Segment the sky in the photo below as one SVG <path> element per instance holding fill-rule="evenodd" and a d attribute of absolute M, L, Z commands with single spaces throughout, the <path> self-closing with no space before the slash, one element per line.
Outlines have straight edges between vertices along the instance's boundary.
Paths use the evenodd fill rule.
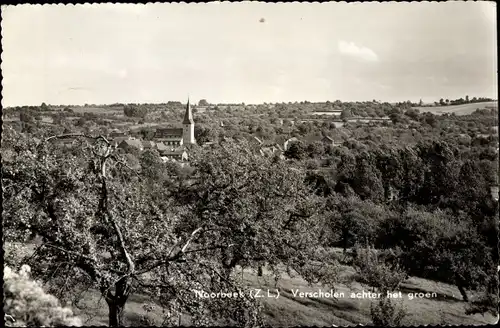
<path fill-rule="evenodd" d="M 456 2 L 368 3 L 260 3 L 256 2 L 228 3 L 174 4 L 162 3 L 142 5 L 125 4 L 41 5 L 2 6 L 2 44 L 2 106 L 39 105 L 43 102 L 55 105 L 130 103 L 158 103 L 205 99 L 211 103 L 264 103 L 306 101 L 417 101 L 431 102 L 444 98 L 454 99 L 469 96 L 497 98 L 497 61 L 496 4 L 492 2 Z"/>

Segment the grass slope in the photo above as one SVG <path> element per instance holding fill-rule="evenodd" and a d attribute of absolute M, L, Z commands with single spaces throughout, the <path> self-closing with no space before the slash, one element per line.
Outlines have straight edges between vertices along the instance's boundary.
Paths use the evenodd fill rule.
<path fill-rule="evenodd" d="M 291 289 L 298 289 L 302 292 L 317 291 L 320 287 L 324 292 L 331 289 L 317 285 L 309 286 L 301 277 L 291 277 L 285 274 L 276 286 L 271 273 L 264 269 L 264 275 L 259 278 L 254 270 L 244 269 L 243 278 L 250 288 L 256 288 L 261 289 L 263 294 L 269 289 L 273 295 L 278 288 L 280 294 L 279 298 L 262 297 L 264 315 L 266 323 L 272 326 L 309 326 L 313 325 L 322 326 L 346 326 L 361 324 L 366 325 L 371 322 L 370 313 L 370 304 L 375 300 L 365 299 L 354 299 L 349 297 L 352 292 L 368 291 L 369 289 L 355 282 L 348 286 L 342 285 L 336 286 L 336 292 L 343 292 L 345 297 L 336 299 L 330 298 L 306 298 L 294 297 Z M 466 315 L 464 308 L 465 303 L 461 300 L 459 292 L 455 286 L 419 278 L 412 277 L 400 287 L 403 298 L 397 301 L 406 308 L 408 315 L 403 321 L 404 325 L 480 325 L 496 323 L 497 318 L 490 315 Z M 74 310 L 85 321 L 85 325 L 107 325 L 107 306 L 105 302 L 97 291 L 89 291 L 84 296 L 80 305 L 84 310 Z M 144 303 L 150 303 L 151 299 L 144 295 L 135 294 L 131 296 L 125 311 L 125 320 L 127 325 L 134 326 L 141 324 L 141 319 L 146 313 L 143 307 Z M 438 293 L 436 298 L 415 298 L 411 301 L 408 297 L 408 293 Z M 162 313 L 159 306 L 147 315 L 157 322 L 162 322 Z M 189 320 L 186 316 L 181 319 L 181 325 L 189 325 Z M 236 269 L 237 275 L 241 275 L 241 269 Z M 348 272 L 353 270 L 349 267 L 344 267 Z"/>
<path fill-rule="evenodd" d="M 291 289 L 298 289 L 302 292 L 317 291 L 319 287 L 324 291 L 330 291 L 329 287 L 318 285 L 309 285 L 299 276 L 290 276 L 284 273 L 277 284 L 269 271 L 264 268 L 263 276 L 259 277 L 254 270 L 237 268 L 234 272 L 235 278 L 241 278 L 251 288 L 262 289 L 264 294 L 268 289 L 274 294 L 277 288 L 280 293 L 280 298 L 262 297 L 263 309 L 266 323 L 272 326 L 309 326 L 313 325 L 322 326 L 341 326 L 363 324 L 370 324 L 370 304 L 375 300 L 350 298 L 351 292 L 369 291 L 369 287 L 364 287 L 354 281 L 348 285 L 340 284 L 334 288 L 337 293 L 343 292 L 345 297 L 336 299 L 330 298 L 306 298 L 294 297 Z M 457 288 L 451 285 L 415 277 L 411 277 L 400 287 L 403 297 L 399 300 L 406 309 L 408 313 L 402 325 L 480 325 L 496 323 L 498 319 L 489 314 L 469 316 L 465 314 L 464 303 Z M 106 303 L 101 297 L 97 290 L 90 290 L 83 294 L 82 298 L 74 312 L 84 321 L 84 325 L 108 325 L 108 309 Z M 132 326 L 141 325 L 141 318 L 147 314 L 144 305 L 153 301 L 150 297 L 136 293 L 131 295 L 125 309 L 125 324 Z M 148 313 L 148 317 L 157 323 L 163 321 L 163 315 L 160 307 L 156 305 L 154 310 Z M 408 293 L 433 293 L 437 293 L 437 297 L 431 298 L 419 298 L 409 299 Z M 18 245 L 16 253 L 21 250 L 24 255 L 32 253 L 35 245 Z M 354 273 L 353 267 L 341 266 L 341 275 L 346 278 Z M 13 251 L 11 243 L 5 243 L 4 248 L 7 254 Z M 182 316 L 180 325 L 189 325 L 189 318 Z"/>
<path fill-rule="evenodd" d="M 487 107 L 493 107 L 498 108 L 498 102 L 494 101 L 490 102 L 472 103 L 466 104 L 445 106 L 425 107 L 412 107 L 419 110 L 422 112 L 430 112 L 434 114 L 438 115 L 446 113 L 454 113 L 457 115 L 467 115 L 473 112 L 478 109 L 483 109 Z"/>

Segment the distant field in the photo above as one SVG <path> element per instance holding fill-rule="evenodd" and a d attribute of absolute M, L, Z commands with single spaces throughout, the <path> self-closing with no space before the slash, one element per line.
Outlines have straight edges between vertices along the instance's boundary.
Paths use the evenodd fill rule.
<path fill-rule="evenodd" d="M 467 115 L 473 112 L 478 109 L 483 109 L 487 107 L 493 107 L 498 108 L 498 102 L 494 101 L 491 102 L 473 103 L 458 105 L 443 106 L 427 107 L 412 107 L 419 110 L 422 112 L 430 112 L 434 114 L 438 115 L 446 113 L 454 113 L 457 115 Z"/>
<path fill-rule="evenodd" d="M 342 112 L 340 111 L 315 111 L 317 112 L 313 112 L 312 115 L 322 115 L 337 116 L 341 116 Z"/>
<path fill-rule="evenodd" d="M 130 125 L 130 129 L 134 129 L 149 128 L 156 127 L 162 124 L 160 123 L 146 122 L 142 124 L 140 124 Z"/>
<path fill-rule="evenodd" d="M 42 122 L 47 123 L 53 123 L 53 119 L 52 117 L 42 116 Z"/>
<path fill-rule="evenodd" d="M 84 113 L 89 112 L 87 113 L 102 114 L 111 114 L 109 113 L 118 114 L 123 114 L 123 110 L 114 108 L 112 109 L 100 107 L 78 107 L 76 108 L 72 108 L 75 113 Z"/>

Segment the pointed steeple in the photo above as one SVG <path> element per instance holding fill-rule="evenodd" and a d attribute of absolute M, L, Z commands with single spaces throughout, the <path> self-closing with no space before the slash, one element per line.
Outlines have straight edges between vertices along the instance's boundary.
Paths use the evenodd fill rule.
<path fill-rule="evenodd" d="M 184 116 L 183 124 L 194 124 L 194 122 L 190 105 L 189 98 L 188 98 L 185 115 Z"/>

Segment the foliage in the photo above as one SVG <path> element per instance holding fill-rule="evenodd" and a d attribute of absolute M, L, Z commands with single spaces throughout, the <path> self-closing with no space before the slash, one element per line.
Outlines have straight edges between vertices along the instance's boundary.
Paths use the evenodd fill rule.
<path fill-rule="evenodd" d="M 59 300 L 55 297 L 45 292 L 38 282 L 31 280 L 29 276 L 30 267 L 24 264 L 18 273 L 7 266 L 4 267 L 4 305 L 3 310 L 6 315 L 5 322 L 6 326 L 11 327 L 40 326 L 81 326 L 82 322 L 79 318 L 73 315 L 73 311 L 69 308 L 65 307 L 61 307 Z"/>
<path fill-rule="evenodd" d="M 289 158 L 299 160 L 305 159 L 307 155 L 306 154 L 306 147 L 302 141 L 293 141 L 295 142 L 291 142 L 288 148 L 285 152 L 284 155 Z"/>
<path fill-rule="evenodd" d="M 140 130 L 140 134 L 142 138 L 142 139 L 147 140 L 152 140 L 154 139 L 155 131 L 151 129 L 143 128 Z"/>
<path fill-rule="evenodd" d="M 19 115 L 20 115 L 20 121 L 26 123 L 33 123 L 34 121 L 34 116 L 28 112 L 24 111 L 21 111 Z"/>
<path fill-rule="evenodd" d="M 194 129 L 195 139 L 197 143 L 197 144 L 202 145 L 208 142 L 212 142 L 216 141 L 218 137 L 217 130 L 218 129 L 204 127 L 197 124 Z"/>
<path fill-rule="evenodd" d="M 202 237 L 220 244 L 231 246 L 212 253 L 229 271 L 237 265 L 257 267 L 265 260 L 272 268 L 282 263 L 291 267 L 300 273 L 308 263 L 317 259 L 313 252 L 314 246 L 320 243 L 315 237 L 322 228 L 321 202 L 303 183 L 305 176 L 300 170 L 291 168 L 286 163 L 257 155 L 249 151 L 246 143 L 225 142 L 211 150 L 194 153 L 191 158 L 191 164 L 195 169 L 192 184 L 183 186 L 176 194 L 179 202 L 190 205 L 190 211 L 184 216 L 185 232 L 199 225 L 206 226 L 208 230 Z M 335 266 L 326 259 L 323 259 L 325 267 Z"/>
<path fill-rule="evenodd" d="M 124 113 L 125 116 L 129 117 L 144 118 L 147 114 L 147 110 L 145 107 L 141 106 L 130 105 L 126 105 L 123 109 Z"/>
<path fill-rule="evenodd" d="M 209 104 L 206 99 L 200 99 L 198 103 L 199 106 L 208 106 Z"/>
<path fill-rule="evenodd" d="M 465 98 L 466 99 L 462 98 L 452 100 L 446 99 L 446 102 L 442 97 L 439 101 L 439 106 L 452 105 L 457 105 L 469 103 L 470 103 L 490 102 L 494 100 L 493 99 L 485 97 L 472 97 L 470 100 L 468 95 L 466 95 Z"/>
<path fill-rule="evenodd" d="M 452 218 L 442 211 L 437 211 L 433 213 L 424 212 L 409 208 L 405 214 L 399 217 L 396 216 L 384 222 L 383 232 L 379 237 L 383 247 L 400 247 L 403 252 L 400 256 L 402 265 L 410 274 L 446 282 L 457 285 L 465 301 L 469 300 L 465 289 L 476 289 L 483 285 L 494 273 L 496 266 L 491 256 L 494 252 L 466 221 Z M 476 254 L 482 254 L 479 258 Z"/>
<path fill-rule="evenodd" d="M 400 304 L 398 305 L 394 303 L 398 303 L 390 298 L 382 298 L 376 301 L 376 304 L 371 303 L 370 309 L 370 313 L 374 325 L 380 327 L 395 327 L 402 326 L 403 319 L 407 316 L 407 312 L 405 307 Z"/>
<path fill-rule="evenodd" d="M 350 197 L 346 198 L 342 197 L 330 196 L 327 201 L 327 205 L 330 212 L 328 229 L 332 244 L 336 246 L 340 246 L 346 249 L 353 246 L 358 243 L 365 245 L 372 245 L 378 236 L 378 230 L 380 225 L 386 219 L 387 213 L 385 209 L 368 201 L 363 201 L 356 197 Z"/>
<path fill-rule="evenodd" d="M 491 272 L 492 274 L 486 278 L 486 282 L 484 284 L 480 289 L 479 296 L 473 298 L 470 302 L 466 307 L 466 314 L 474 314 L 481 313 L 479 314 L 489 313 L 494 316 L 498 316 L 499 295 L 498 297 L 498 276 Z"/>
<path fill-rule="evenodd" d="M 407 273 L 402 269 L 397 261 L 397 257 L 387 255 L 391 253 L 394 254 L 394 251 L 385 251 L 381 254 L 376 250 L 369 248 L 361 248 L 358 244 L 354 249 L 354 260 L 353 265 L 358 274 L 357 279 L 360 283 L 365 284 L 376 289 L 380 293 L 384 296 L 389 292 L 396 291 L 402 282 L 404 282 L 408 277 Z"/>
<path fill-rule="evenodd" d="M 225 320 L 235 323 L 258 324 L 258 309 L 253 301 L 245 298 L 219 300 L 194 298 L 192 289 L 202 289 L 207 292 L 226 290 L 236 291 L 240 289 L 230 277 L 222 276 L 223 265 L 213 260 L 214 249 L 226 249 L 229 245 L 201 237 L 207 228 L 202 224 L 189 231 L 177 229 L 185 209 L 175 207 L 166 199 L 161 197 L 160 184 L 151 184 L 151 179 L 141 179 L 141 173 L 127 168 L 123 160 L 103 137 L 87 137 L 80 141 L 74 152 L 61 152 L 52 142 L 58 138 L 48 140 L 35 147 L 28 147 L 29 141 L 17 136 L 17 158 L 2 167 L 3 182 L 7 187 L 4 192 L 4 225 L 9 241 L 24 241 L 35 233 L 42 241 L 29 261 L 35 276 L 46 282 L 51 290 L 60 293 L 62 299 L 76 301 L 81 292 L 93 287 L 99 290 L 108 305 L 110 326 L 123 325 L 123 311 L 130 294 L 139 291 L 156 299 L 175 317 L 183 313 L 190 314 L 195 322 Z"/>
<path fill-rule="evenodd" d="M 356 246 L 355 253 L 354 266 L 358 274 L 357 278 L 361 283 L 375 288 L 376 292 L 381 294 L 379 298 L 372 303 L 370 308 L 370 312 L 374 325 L 379 326 L 400 326 L 404 317 L 408 314 L 405 308 L 400 302 L 399 306 L 392 298 L 387 297 L 388 293 L 396 291 L 401 283 L 409 277 L 399 266 L 398 263 L 388 263 L 383 260 L 383 256 L 379 256 L 376 251 L 369 248 L 365 249 Z"/>

